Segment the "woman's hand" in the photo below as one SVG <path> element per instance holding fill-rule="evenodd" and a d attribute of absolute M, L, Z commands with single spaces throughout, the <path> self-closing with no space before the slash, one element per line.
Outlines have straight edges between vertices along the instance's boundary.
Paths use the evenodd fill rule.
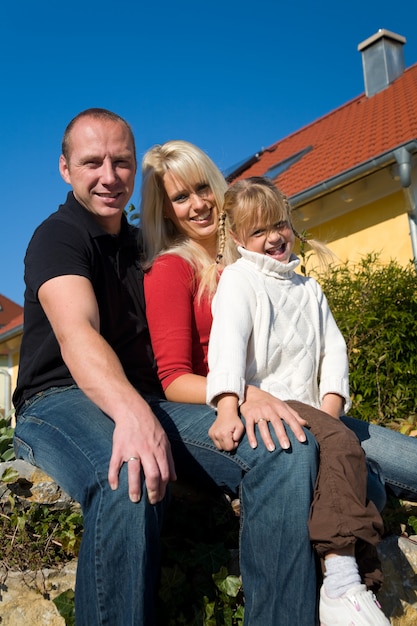
<path fill-rule="evenodd" d="M 287 424 L 301 443 L 306 442 L 306 436 L 302 427 L 307 425 L 307 421 L 300 417 L 298 413 L 284 402 L 274 397 L 269 393 L 252 386 L 248 386 L 246 394 L 246 401 L 240 406 L 240 411 L 245 420 L 247 437 L 252 448 L 256 448 L 258 444 L 255 432 L 255 424 L 257 428 L 264 444 L 269 451 L 275 450 L 275 445 L 270 433 L 268 422 L 272 424 L 276 435 L 280 444 L 283 449 L 289 449 L 290 443 L 284 427 L 283 422 Z"/>

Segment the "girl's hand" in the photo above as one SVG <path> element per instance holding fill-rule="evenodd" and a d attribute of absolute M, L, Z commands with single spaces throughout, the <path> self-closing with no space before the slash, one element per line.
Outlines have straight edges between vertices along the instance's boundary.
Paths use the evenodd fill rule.
<path fill-rule="evenodd" d="M 306 436 L 302 427 L 307 425 L 307 421 L 300 417 L 298 413 L 284 402 L 274 397 L 270 394 L 255 387 L 248 386 L 245 402 L 240 407 L 241 413 L 245 420 L 247 437 L 252 448 L 256 448 L 258 444 L 255 432 L 255 426 L 256 426 L 264 444 L 269 451 L 275 450 L 275 445 L 270 433 L 268 421 L 272 424 L 276 435 L 280 444 L 283 449 L 287 449 L 291 446 L 284 427 L 283 422 L 287 424 L 301 443 L 306 442 Z"/>
<path fill-rule="evenodd" d="M 245 429 L 241 419 L 237 414 L 221 414 L 219 411 L 217 418 L 209 429 L 208 433 L 216 447 L 220 450 L 229 451 L 236 449 L 244 433 Z"/>

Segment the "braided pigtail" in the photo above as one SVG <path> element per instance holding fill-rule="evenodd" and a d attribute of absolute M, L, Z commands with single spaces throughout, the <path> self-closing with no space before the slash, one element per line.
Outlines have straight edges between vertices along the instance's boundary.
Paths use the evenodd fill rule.
<path fill-rule="evenodd" d="M 304 244 L 308 244 L 308 240 L 309 241 L 305 236 L 301 234 L 292 226 L 292 229 L 295 236 L 300 242 Z"/>
<path fill-rule="evenodd" d="M 217 236 L 218 243 L 217 246 L 217 254 L 214 262 L 212 262 L 200 271 L 201 280 L 198 290 L 198 303 L 204 295 L 210 298 L 213 296 L 219 275 L 219 265 L 223 263 L 227 241 L 226 240 L 226 228 L 225 224 L 226 220 L 226 214 L 222 211 L 219 215 L 218 219 Z M 225 254 L 227 258 L 229 255 Z"/>
<path fill-rule="evenodd" d="M 226 242 L 226 214 L 223 210 L 219 215 L 218 226 L 218 252 L 215 261 L 216 265 L 217 264 L 221 263 L 224 253 Z"/>
<path fill-rule="evenodd" d="M 306 236 L 297 232 L 295 228 L 292 225 L 293 232 L 295 236 L 301 243 L 301 255 L 304 259 L 305 255 L 304 246 L 307 245 L 309 246 L 317 257 L 319 263 L 319 267 L 324 270 L 328 268 L 330 264 L 334 263 L 337 259 L 336 255 L 323 243 L 315 239 L 309 238 L 308 235 Z"/>

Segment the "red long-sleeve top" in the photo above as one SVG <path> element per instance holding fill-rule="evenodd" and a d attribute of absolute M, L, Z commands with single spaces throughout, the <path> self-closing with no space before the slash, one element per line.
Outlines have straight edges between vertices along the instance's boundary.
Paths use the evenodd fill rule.
<path fill-rule="evenodd" d="M 207 355 L 208 343 L 212 321 L 211 304 L 207 297 L 203 297 L 198 305 L 197 299 L 198 283 L 193 267 L 184 259 L 174 254 L 165 254 L 156 259 L 151 269 L 145 273 L 144 284 L 147 316 L 152 344 L 158 368 L 158 375 L 164 390 L 177 378 L 184 374 L 190 373 L 207 376 Z"/>

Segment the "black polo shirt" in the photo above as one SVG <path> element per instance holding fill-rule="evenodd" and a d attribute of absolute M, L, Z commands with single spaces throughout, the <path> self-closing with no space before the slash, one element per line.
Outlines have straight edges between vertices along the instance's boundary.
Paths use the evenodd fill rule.
<path fill-rule="evenodd" d="M 25 260 L 25 279 L 24 328 L 17 385 L 13 400 L 17 411 L 25 399 L 49 387 L 73 384 L 74 380 L 62 359 L 59 346 L 48 320 L 38 300 L 38 290 L 43 283 L 55 277 L 65 275 L 78 275 L 86 277 L 92 284 L 97 300 L 100 317 L 100 332 L 117 354 L 129 380 L 141 393 L 161 394 L 146 320 L 143 290 L 143 273 L 139 262 L 138 231 L 123 216 L 120 235 L 116 236 L 106 233 L 91 214 L 78 202 L 71 191 L 65 203 L 36 229 L 27 249 Z"/>

